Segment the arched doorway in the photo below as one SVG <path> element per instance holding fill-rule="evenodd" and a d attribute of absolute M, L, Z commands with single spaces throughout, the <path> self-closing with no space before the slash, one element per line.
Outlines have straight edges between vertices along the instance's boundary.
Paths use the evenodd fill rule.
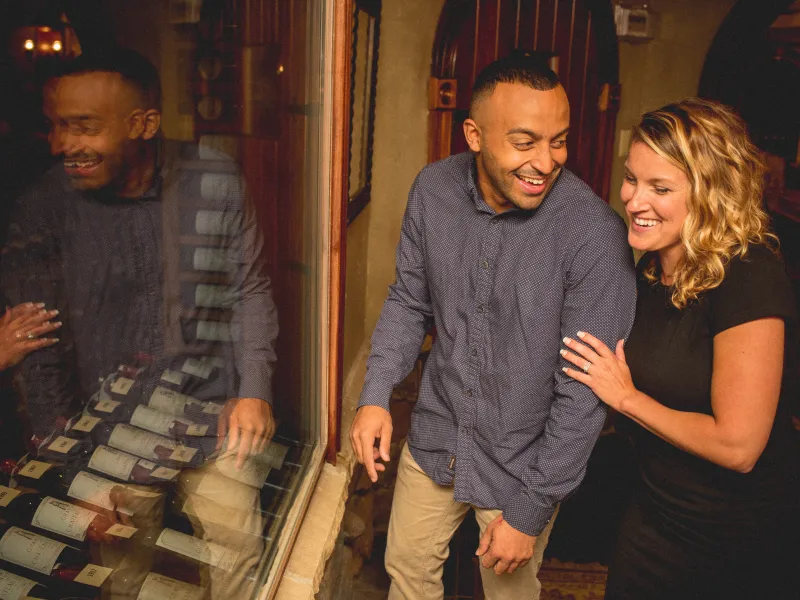
<path fill-rule="evenodd" d="M 611 3 L 601 0 L 446 0 L 439 19 L 434 45 L 429 98 L 429 162 L 466 150 L 461 124 L 467 116 L 471 88 L 477 73 L 491 62 L 517 49 L 544 53 L 555 57 L 554 63 L 570 99 L 572 131 L 568 141 L 569 156 L 567 167 L 587 182 L 601 197 L 608 200 L 616 115 L 619 107 L 618 50 Z"/>

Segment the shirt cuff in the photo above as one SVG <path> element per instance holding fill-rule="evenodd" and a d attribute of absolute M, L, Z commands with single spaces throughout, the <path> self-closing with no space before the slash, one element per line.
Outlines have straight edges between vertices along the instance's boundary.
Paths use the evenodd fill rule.
<path fill-rule="evenodd" d="M 390 410 L 390 401 L 394 386 L 391 382 L 385 381 L 375 378 L 366 378 L 357 408 L 364 406 L 378 406 L 388 411 Z"/>
<path fill-rule="evenodd" d="M 273 398 L 270 374 L 263 369 L 256 368 L 244 373 L 241 378 L 238 390 L 238 397 L 243 398 L 255 398 L 263 400 L 273 406 Z"/>
<path fill-rule="evenodd" d="M 556 506 L 544 506 L 531 500 L 527 493 L 523 490 L 509 502 L 502 512 L 503 518 L 510 525 L 515 529 L 531 536 L 539 536 L 549 523 L 555 511 Z"/>

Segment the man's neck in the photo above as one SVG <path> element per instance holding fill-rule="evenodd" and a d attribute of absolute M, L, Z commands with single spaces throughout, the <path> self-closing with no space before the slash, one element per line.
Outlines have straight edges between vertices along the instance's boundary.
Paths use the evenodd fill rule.
<path fill-rule="evenodd" d="M 154 144 L 148 143 L 142 145 L 137 152 L 132 158 L 132 165 L 124 180 L 115 192 L 118 196 L 126 198 L 137 198 L 142 196 L 151 189 L 154 181 L 156 169 L 155 158 L 156 160 L 156 150 Z"/>

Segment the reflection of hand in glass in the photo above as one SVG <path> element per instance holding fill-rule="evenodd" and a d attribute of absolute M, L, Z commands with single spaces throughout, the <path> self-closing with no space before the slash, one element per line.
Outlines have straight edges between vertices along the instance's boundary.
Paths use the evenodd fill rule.
<path fill-rule="evenodd" d="M 217 450 L 221 448 L 226 435 L 229 434 L 228 449 L 237 449 L 236 469 L 240 469 L 248 457 L 261 453 L 273 436 L 275 428 L 271 405 L 266 401 L 256 398 L 234 398 L 227 403 L 219 418 Z"/>
<path fill-rule="evenodd" d="M 17 364 L 26 356 L 33 351 L 49 346 L 57 342 L 58 338 L 43 338 L 39 337 L 61 327 L 61 322 L 53 322 L 49 321 L 59 313 L 55 310 L 47 311 L 42 309 L 42 304 L 27 303 L 18 305 L 12 308 L 7 308 L 4 315 L 0 319 L 0 370 L 4 370 Z"/>

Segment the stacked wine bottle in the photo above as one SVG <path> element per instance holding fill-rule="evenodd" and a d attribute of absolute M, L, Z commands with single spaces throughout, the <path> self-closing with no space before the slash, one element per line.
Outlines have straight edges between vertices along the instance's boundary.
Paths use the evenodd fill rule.
<path fill-rule="evenodd" d="M 226 398 L 232 395 L 222 362 L 216 358 L 185 357 L 160 363 L 141 353 L 106 378 L 81 412 L 68 419 L 33 451 L 15 462 L 7 461 L 0 467 L 6 474 L 0 492 L 0 600 L 68 598 L 114 598 L 114 589 L 139 590 L 136 600 L 198 600 L 210 597 L 202 571 L 220 569 L 228 573 L 237 569 L 240 551 L 194 536 L 192 497 L 198 496 L 206 503 L 219 502 L 219 526 L 236 526 L 226 521 L 227 502 L 204 491 L 204 476 L 188 476 L 207 472 L 256 489 L 259 531 L 240 532 L 236 535 L 258 536 L 264 552 L 268 552 L 285 517 L 291 497 L 311 450 L 282 428 L 263 453 L 237 467 L 235 449 L 217 441 L 218 422 Z M 154 558 L 144 571 L 104 563 L 102 545 L 113 545 L 117 555 L 150 553 Z M 241 575 L 257 581 L 261 575 L 251 571 Z"/>

